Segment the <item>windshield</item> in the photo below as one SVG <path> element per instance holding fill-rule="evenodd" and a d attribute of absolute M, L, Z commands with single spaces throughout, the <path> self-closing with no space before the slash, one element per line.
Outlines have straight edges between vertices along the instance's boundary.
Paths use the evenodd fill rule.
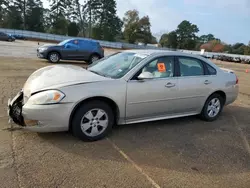
<path fill-rule="evenodd" d="M 65 40 L 59 43 L 58 45 L 62 46 L 63 45 L 70 41 L 70 39 L 66 39 L 68 40 Z"/>
<path fill-rule="evenodd" d="M 118 53 L 107 57 L 101 60 L 93 65 L 92 65 L 87 69 L 90 71 L 103 76 L 117 79 L 122 77 L 127 73 L 140 62 L 142 62 L 140 61 L 148 56 L 143 54 L 138 54 L 131 52 L 121 52 L 123 53 Z"/>

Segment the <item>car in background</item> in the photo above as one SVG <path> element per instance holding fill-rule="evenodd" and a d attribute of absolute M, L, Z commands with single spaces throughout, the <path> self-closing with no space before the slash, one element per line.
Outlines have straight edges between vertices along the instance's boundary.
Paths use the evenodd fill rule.
<path fill-rule="evenodd" d="M 100 59 L 104 57 L 104 50 L 99 43 L 99 42 L 93 40 L 87 39 L 70 39 L 62 41 L 58 44 L 54 45 L 55 44 L 47 44 L 40 46 L 37 50 L 37 55 L 39 58 L 48 59 L 50 62 L 55 63 L 59 62 L 61 60 L 81 60 L 85 61 L 89 64 Z"/>
<path fill-rule="evenodd" d="M 3 41 L 7 41 L 11 42 L 15 41 L 15 36 L 14 38 L 11 34 L 7 34 L 3 32 L 0 32 L 0 40 Z"/>
<path fill-rule="evenodd" d="M 16 40 L 16 39 L 12 34 L 8 34 L 11 40 L 8 40 L 12 42 Z"/>
<path fill-rule="evenodd" d="M 112 130 L 113 125 L 118 124 L 129 124 L 196 115 L 207 121 L 213 121 L 217 119 L 225 106 L 235 101 L 238 95 L 238 79 L 234 72 L 230 70 L 220 68 L 209 60 L 202 57 L 178 52 L 147 50 L 132 50 L 125 51 L 108 56 L 90 65 L 85 69 L 79 66 L 67 65 L 53 65 L 42 68 L 34 72 L 25 83 L 23 88 L 13 99 L 8 102 L 8 113 L 11 119 L 17 124 L 28 130 L 38 132 L 54 132 L 71 130 L 73 134 L 83 140 L 95 141 L 104 137 Z"/>
<path fill-rule="evenodd" d="M 22 40 L 27 40 L 27 38 L 26 37 L 22 35 L 15 34 L 11 36 L 15 37 L 15 39 Z"/>

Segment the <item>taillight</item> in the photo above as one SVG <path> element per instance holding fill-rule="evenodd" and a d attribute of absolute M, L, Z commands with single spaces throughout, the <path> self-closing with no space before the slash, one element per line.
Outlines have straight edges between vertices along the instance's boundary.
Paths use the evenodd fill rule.
<path fill-rule="evenodd" d="M 240 83 L 239 82 L 239 80 L 237 76 L 236 77 L 236 84 Z"/>

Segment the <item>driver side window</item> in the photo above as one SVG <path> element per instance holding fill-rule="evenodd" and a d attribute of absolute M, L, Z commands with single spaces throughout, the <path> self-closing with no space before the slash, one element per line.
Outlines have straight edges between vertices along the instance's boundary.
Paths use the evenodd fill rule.
<path fill-rule="evenodd" d="M 65 48 L 72 49 L 74 49 L 79 48 L 79 44 L 78 40 L 73 40 L 69 41 L 69 42 L 65 44 Z"/>
<path fill-rule="evenodd" d="M 141 73 L 146 72 L 153 75 L 151 76 L 154 78 L 164 78 L 173 77 L 174 75 L 174 57 L 170 56 L 166 56 L 164 57 L 160 57 L 150 62 L 143 67 L 136 75 L 138 77 Z"/>

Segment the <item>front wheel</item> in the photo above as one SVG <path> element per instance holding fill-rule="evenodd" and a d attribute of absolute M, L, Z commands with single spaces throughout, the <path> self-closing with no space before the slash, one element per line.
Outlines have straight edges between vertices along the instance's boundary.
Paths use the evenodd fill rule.
<path fill-rule="evenodd" d="M 218 94 L 212 94 L 207 100 L 200 115 L 201 118 L 206 121 L 213 121 L 217 119 L 220 114 L 222 110 L 224 105 L 224 101 L 222 97 Z"/>
<path fill-rule="evenodd" d="M 103 138 L 110 132 L 111 132 L 113 124 L 114 124 L 114 115 L 112 110 L 110 106 L 104 102 L 100 101 L 91 101 L 84 104 L 77 109 L 73 117 L 72 122 L 72 129 L 73 135 L 79 138 L 84 141 L 94 141 L 99 140 Z"/>
<path fill-rule="evenodd" d="M 48 59 L 51 63 L 58 63 L 60 60 L 60 55 L 56 52 L 51 52 L 50 54 L 49 52 Z"/>

